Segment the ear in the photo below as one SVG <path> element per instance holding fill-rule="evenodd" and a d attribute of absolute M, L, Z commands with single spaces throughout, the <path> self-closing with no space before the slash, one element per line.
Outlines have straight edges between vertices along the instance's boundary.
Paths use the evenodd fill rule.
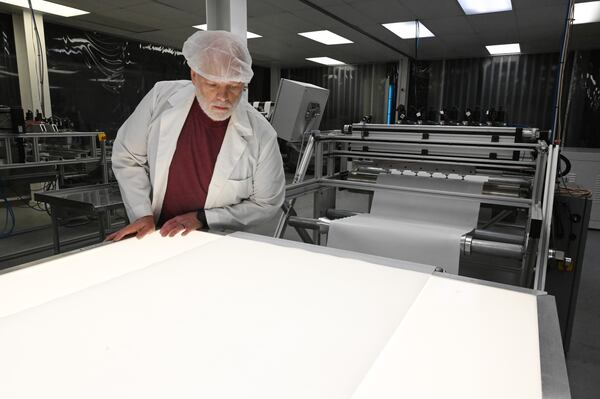
<path fill-rule="evenodd" d="M 190 68 L 190 72 L 191 80 L 193 83 L 196 83 L 197 78 L 197 74 L 194 70 Z"/>

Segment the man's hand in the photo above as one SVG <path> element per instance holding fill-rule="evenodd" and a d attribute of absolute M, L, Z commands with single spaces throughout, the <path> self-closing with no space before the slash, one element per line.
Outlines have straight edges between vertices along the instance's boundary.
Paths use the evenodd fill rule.
<path fill-rule="evenodd" d="M 136 234 L 136 237 L 139 239 L 143 238 L 146 234 L 153 232 L 155 229 L 154 217 L 150 215 L 139 218 L 129 225 L 106 237 L 105 241 L 118 241 L 127 236 L 132 234 Z"/>
<path fill-rule="evenodd" d="M 183 231 L 182 235 L 185 236 L 190 232 L 199 229 L 203 227 L 201 222 L 197 219 L 197 213 L 195 212 L 191 212 L 177 216 L 169 220 L 164 224 L 160 230 L 160 234 L 164 237 L 167 236 L 172 237 L 179 233 Z"/>

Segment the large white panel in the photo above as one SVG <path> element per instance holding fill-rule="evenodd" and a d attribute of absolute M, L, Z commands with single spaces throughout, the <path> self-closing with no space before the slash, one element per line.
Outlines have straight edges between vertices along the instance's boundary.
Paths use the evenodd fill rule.
<path fill-rule="evenodd" d="M 423 290 L 356 392 L 352 399 L 422 398 L 491 399 L 521 398 L 533 399 L 542 397 L 536 296 L 434 276 L 429 279 Z"/>
<path fill-rule="evenodd" d="M 59 257 L 49 261 L 0 275 L 0 318 L 49 301 L 87 288 L 100 283 L 146 267 L 151 264 L 159 262 L 222 237 L 218 235 L 201 232 L 195 232 L 185 237 L 161 237 L 157 231 L 141 240 L 133 238 L 110 244 L 85 251 Z"/>
<path fill-rule="evenodd" d="M 431 275 L 294 249 L 228 237 L 224 237 L 151 266 L 19 313 L 0 319 L 0 397 L 5 398 L 192 398 L 349 398 Z M 112 245 L 87 253 L 90 259 L 107 254 L 119 246 Z M 131 261 L 143 248 L 128 252 Z"/>

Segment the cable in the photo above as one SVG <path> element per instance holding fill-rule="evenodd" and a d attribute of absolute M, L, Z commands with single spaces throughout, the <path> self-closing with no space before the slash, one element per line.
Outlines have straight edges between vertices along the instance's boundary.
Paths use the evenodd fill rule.
<path fill-rule="evenodd" d="M 565 164 L 565 169 L 564 171 L 560 170 L 560 161 L 558 166 L 559 170 L 557 176 L 559 178 L 561 178 L 567 175 L 571 170 L 571 163 L 567 157 L 561 153 L 559 153 L 559 161 L 562 160 Z"/>
<path fill-rule="evenodd" d="M 3 188 L 3 182 L 4 181 L 0 180 L 0 197 L 4 203 L 6 210 L 6 217 L 3 229 L 0 233 L 0 239 L 6 238 L 12 235 L 14 231 L 16 224 L 16 220 L 13 208 L 6 195 Z M 11 221 L 10 230 L 8 227 L 9 219 Z"/>
<path fill-rule="evenodd" d="M 574 0 L 569 0 L 567 11 L 567 17 L 565 23 L 565 27 L 563 35 L 563 40 L 561 48 L 559 69 L 557 81 L 557 90 L 555 94 L 555 105 L 553 113 L 553 120 L 552 124 L 553 134 L 554 141 L 558 140 L 559 145 L 563 147 L 564 131 L 562 127 L 562 119 L 561 115 L 562 109 L 562 95 L 564 83 L 564 77 L 566 64 L 566 60 L 568 52 L 568 46 L 573 19 L 574 7 Z"/>

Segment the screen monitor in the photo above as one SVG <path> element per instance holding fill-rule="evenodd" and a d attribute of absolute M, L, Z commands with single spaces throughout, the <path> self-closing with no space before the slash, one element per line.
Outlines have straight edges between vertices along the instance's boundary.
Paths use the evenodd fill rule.
<path fill-rule="evenodd" d="M 271 120 L 271 123 L 280 138 L 290 142 L 300 141 L 302 134 L 306 129 L 310 120 L 310 116 L 307 120 L 307 111 L 317 103 L 320 108 L 320 112 L 311 125 L 311 130 L 318 130 L 329 94 L 329 90 L 312 84 L 285 79 L 281 79 L 275 104 Z"/>

